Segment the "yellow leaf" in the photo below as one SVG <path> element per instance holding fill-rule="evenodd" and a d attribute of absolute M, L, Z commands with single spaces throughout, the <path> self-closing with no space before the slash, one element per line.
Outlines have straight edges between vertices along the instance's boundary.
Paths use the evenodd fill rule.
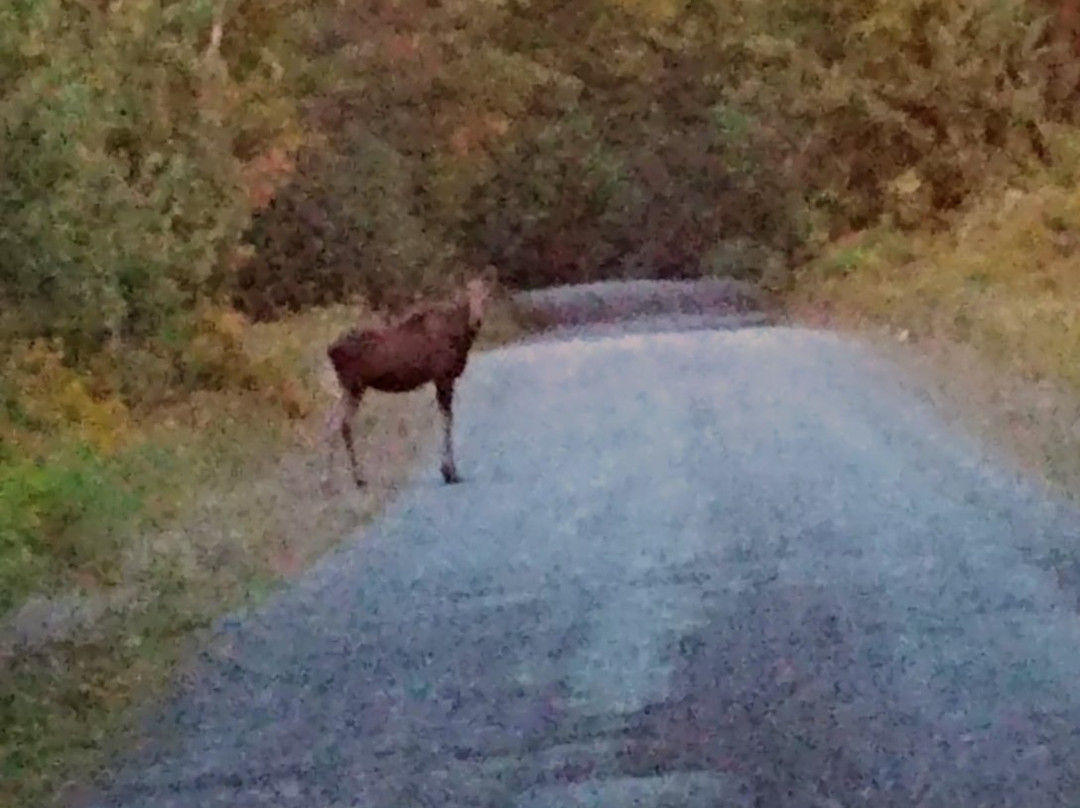
<path fill-rule="evenodd" d="M 893 189 L 902 196 L 909 196 L 914 194 L 921 188 L 922 184 L 915 169 L 909 169 L 894 180 L 892 184 Z"/>

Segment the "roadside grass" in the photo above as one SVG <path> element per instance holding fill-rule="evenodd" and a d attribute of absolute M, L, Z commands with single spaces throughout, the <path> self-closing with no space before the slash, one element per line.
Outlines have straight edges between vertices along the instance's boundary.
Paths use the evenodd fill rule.
<path fill-rule="evenodd" d="M 1062 171 L 1058 176 L 1033 178 L 1027 188 L 1016 188 L 987 197 L 946 232 L 905 234 L 886 228 L 855 234 L 831 246 L 820 258 L 799 272 L 787 303 L 791 318 L 806 324 L 856 332 L 869 337 L 912 370 L 941 411 L 1073 500 L 1080 496 L 1080 193 L 1075 190 L 1076 171 Z"/>
<path fill-rule="evenodd" d="M 8 584 L 0 618 L 0 806 L 67 805 L 82 785 L 101 774 L 110 752 L 134 742 L 133 708 L 152 699 L 172 681 L 206 626 L 224 612 L 256 602 L 366 524 L 394 497 L 435 434 L 438 414 L 430 391 L 367 397 L 357 420 L 361 456 L 372 485 L 361 493 L 350 485 L 343 449 L 333 444 L 332 492 L 319 485 L 328 469 L 328 447 L 320 442 L 325 414 L 337 391 L 323 352 L 329 339 L 364 316 L 360 309 L 340 306 L 244 329 L 242 351 L 265 383 L 264 388 L 199 392 L 137 414 L 122 413 L 100 427 L 103 435 L 123 434 L 104 449 L 76 429 L 35 448 L 45 461 L 32 463 L 36 477 L 14 458 L 1 467 L 10 485 L 25 488 L 21 504 L 7 498 L 0 524 L 10 535 L 0 542 L 0 584 Z M 494 304 L 476 348 L 481 350 L 510 342 L 521 332 L 508 305 Z M 50 537 L 49 547 L 20 543 L 43 533 Z"/>

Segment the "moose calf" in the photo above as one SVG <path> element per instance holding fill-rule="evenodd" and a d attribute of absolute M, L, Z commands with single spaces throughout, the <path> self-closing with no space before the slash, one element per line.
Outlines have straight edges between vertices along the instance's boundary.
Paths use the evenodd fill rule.
<path fill-rule="evenodd" d="M 445 484 L 460 482 L 454 459 L 452 434 L 454 389 L 456 382 L 465 369 L 469 353 L 482 324 L 484 309 L 494 281 L 494 272 L 489 268 L 482 277 L 471 279 L 452 300 L 419 305 L 397 322 L 381 328 L 350 329 L 327 347 L 327 354 L 343 393 L 328 422 L 328 434 L 337 424 L 347 450 L 355 482 L 358 487 L 364 486 L 354 448 L 352 421 L 367 389 L 390 393 L 409 392 L 433 382 L 444 425 L 441 471 Z"/>

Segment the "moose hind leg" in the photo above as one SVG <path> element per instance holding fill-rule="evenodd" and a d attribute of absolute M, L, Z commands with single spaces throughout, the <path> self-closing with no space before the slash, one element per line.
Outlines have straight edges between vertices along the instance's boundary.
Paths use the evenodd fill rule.
<path fill-rule="evenodd" d="M 441 473 L 446 484 L 459 483 L 461 479 L 457 472 L 453 452 L 453 441 L 452 437 L 453 421 L 453 400 L 454 386 L 452 382 L 436 383 L 436 393 L 438 405 L 443 418 L 444 428 Z"/>
<path fill-rule="evenodd" d="M 348 455 L 355 484 L 359 488 L 363 488 L 367 482 L 360 476 L 359 466 L 355 452 L 352 421 L 359 407 L 361 396 L 348 394 L 346 400 L 346 404 L 341 422 L 341 433 Z"/>
<path fill-rule="evenodd" d="M 326 417 L 321 443 L 325 445 L 327 454 L 326 458 L 327 466 L 322 482 L 323 490 L 328 493 L 330 489 L 334 465 L 334 457 L 336 442 L 336 436 L 340 429 L 341 422 L 345 411 L 347 395 L 343 394 L 335 404 Z"/>

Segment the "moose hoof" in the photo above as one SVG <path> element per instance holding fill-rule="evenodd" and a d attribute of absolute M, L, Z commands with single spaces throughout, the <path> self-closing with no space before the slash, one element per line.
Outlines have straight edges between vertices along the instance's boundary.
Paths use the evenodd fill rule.
<path fill-rule="evenodd" d="M 461 479 L 454 467 L 442 466 L 441 471 L 445 484 L 453 484 L 461 482 Z"/>

